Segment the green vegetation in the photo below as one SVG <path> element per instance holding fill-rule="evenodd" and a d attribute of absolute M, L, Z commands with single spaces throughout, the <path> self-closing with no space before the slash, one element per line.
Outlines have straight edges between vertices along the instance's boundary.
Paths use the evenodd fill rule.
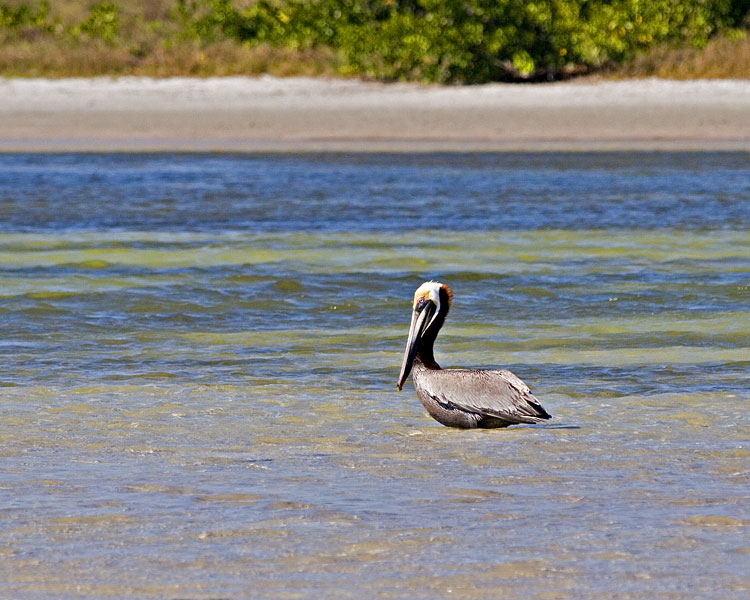
<path fill-rule="evenodd" d="M 691 52 L 717 44 L 711 39 L 721 37 L 721 55 L 732 63 L 733 48 L 747 49 L 750 0 L 151 0 L 119 0 L 85 3 L 63 0 L 57 2 L 0 0 L 0 74 L 29 76 L 146 74 L 150 75 L 305 74 L 351 75 L 378 79 L 455 83 L 519 80 L 549 80 L 585 73 L 611 71 L 615 64 L 669 76 L 651 64 L 661 56 L 674 58 L 676 52 Z M 709 61 L 713 75 L 694 71 L 683 76 L 721 76 L 718 61 Z M 732 70 L 733 76 L 750 76 L 748 61 Z"/>

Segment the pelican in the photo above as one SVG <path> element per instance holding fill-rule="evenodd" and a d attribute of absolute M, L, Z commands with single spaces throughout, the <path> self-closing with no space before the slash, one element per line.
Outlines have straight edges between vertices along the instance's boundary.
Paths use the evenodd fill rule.
<path fill-rule="evenodd" d="M 399 392 L 412 369 L 414 387 L 419 400 L 430 415 L 443 425 L 461 428 L 495 428 L 524 423 L 533 424 L 551 418 L 522 380 L 508 370 L 442 369 L 436 362 L 433 355 L 433 345 L 448 313 L 453 295 L 451 288 L 439 282 L 430 281 L 423 284 L 415 291 L 411 323 L 402 366 L 397 385 Z"/>

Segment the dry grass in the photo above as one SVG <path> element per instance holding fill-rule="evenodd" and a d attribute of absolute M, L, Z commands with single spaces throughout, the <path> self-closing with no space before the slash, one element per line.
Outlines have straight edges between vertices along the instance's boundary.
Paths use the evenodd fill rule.
<path fill-rule="evenodd" d="M 118 0 L 119 36 L 111 43 L 84 35 L 74 37 L 65 34 L 65 28 L 80 23 L 99 0 L 84 1 L 58 0 L 50 3 L 50 19 L 60 24 L 61 33 L 50 35 L 28 27 L 18 32 L 0 32 L 0 77 L 77 77 L 115 75 L 141 75 L 153 77 L 255 75 L 266 73 L 281 76 L 301 75 L 310 76 L 335 75 L 341 62 L 335 52 L 326 48 L 300 51 L 263 45 L 252 47 L 228 40 L 207 44 L 199 44 L 180 35 L 180 26 L 173 13 L 175 0 Z M 29 4 L 29 0 L 0 0 L 9 7 Z"/>
<path fill-rule="evenodd" d="M 275 48 L 265 45 L 251 47 L 225 42 L 219 42 L 203 48 L 187 43 L 183 43 L 171 46 L 159 46 L 130 70 L 130 74 L 162 77 L 182 75 L 187 76 L 221 76 L 269 74 L 279 76 L 329 76 L 335 74 L 336 57 L 332 52 L 326 49 L 298 52 L 282 48 Z"/>
<path fill-rule="evenodd" d="M 197 77 L 269 74 L 279 76 L 330 76 L 336 73 L 337 57 L 327 49 L 301 52 L 264 46 L 248 47 L 226 42 L 217 43 L 204 48 L 185 42 L 168 45 L 160 44 L 134 52 L 124 47 L 113 47 L 100 40 L 91 40 L 81 44 L 71 44 L 62 49 L 52 40 L 19 41 L 18 43 L 0 47 L 0 75 L 10 77 L 69 77 L 141 75 L 154 77 L 193 76 Z"/>
<path fill-rule="evenodd" d="M 733 37 L 721 36 L 714 39 L 704 48 L 673 48 L 665 47 L 655 48 L 650 52 L 627 63 L 613 68 L 604 74 L 609 77 L 622 78 L 653 77 L 676 79 L 723 79 L 727 78 L 742 79 L 750 79 L 750 36 L 737 31 Z"/>

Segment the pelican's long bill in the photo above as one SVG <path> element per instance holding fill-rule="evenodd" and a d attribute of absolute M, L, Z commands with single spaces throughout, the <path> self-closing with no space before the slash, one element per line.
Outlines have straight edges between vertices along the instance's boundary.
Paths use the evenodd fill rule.
<path fill-rule="evenodd" d="M 403 384 L 411 371 L 414 359 L 418 350 L 420 339 L 431 322 L 437 308 L 436 304 L 431 300 L 426 300 L 419 301 L 414 308 L 402 366 L 397 385 L 397 390 L 401 391 Z"/>

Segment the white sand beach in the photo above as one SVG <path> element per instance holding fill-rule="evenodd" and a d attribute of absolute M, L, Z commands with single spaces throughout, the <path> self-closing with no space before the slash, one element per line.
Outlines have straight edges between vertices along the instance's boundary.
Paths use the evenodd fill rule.
<path fill-rule="evenodd" d="M 588 81 L 526 85 L 496 84 L 460 87 L 370 83 L 351 80 L 292 78 L 282 79 L 265 76 L 198 79 L 99 78 L 89 79 L 0 79 L 0 151 L 387 151 L 584 150 L 750 150 L 750 80 L 691 81 L 645 80 L 592 82 Z"/>

